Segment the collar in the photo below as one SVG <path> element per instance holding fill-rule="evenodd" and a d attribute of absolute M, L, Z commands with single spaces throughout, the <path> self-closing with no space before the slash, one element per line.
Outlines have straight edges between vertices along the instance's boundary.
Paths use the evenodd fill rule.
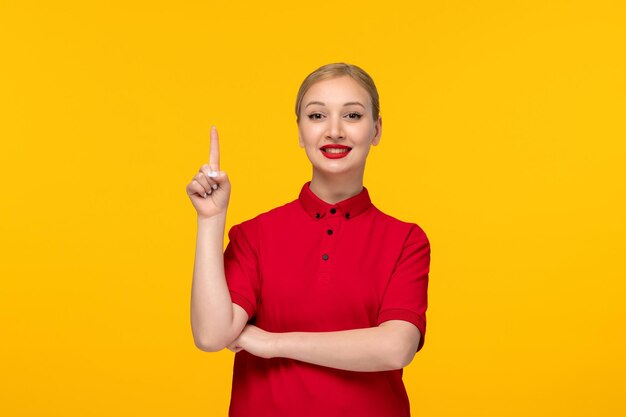
<path fill-rule="evenodd" d="M 338 215 L 347 219 L 353 218 L 360 214 L 369 208 L 372 204 L 367 188 L 364 186 L 360 193 L 356 195 L 343 200 L 334 204 L 328 203 L 320 198 L 310 190 L 310 180 L 303 185 L 298 198 L 305 211 L 314 219 L 320 219 L 330 215 Z"/>

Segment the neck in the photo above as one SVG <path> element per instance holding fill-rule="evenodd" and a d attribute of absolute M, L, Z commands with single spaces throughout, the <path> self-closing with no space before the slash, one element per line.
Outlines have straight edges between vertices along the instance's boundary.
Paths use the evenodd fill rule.
<path fill-rule="evenodd" d="M 347 174 L 326 174 L 319 172 L 314 169 L 310 187 L 311 191 L 322 200 L 330 204 L 334 204 L 358 194 L 363 190 L 363 172 L 351 175 Z"/>

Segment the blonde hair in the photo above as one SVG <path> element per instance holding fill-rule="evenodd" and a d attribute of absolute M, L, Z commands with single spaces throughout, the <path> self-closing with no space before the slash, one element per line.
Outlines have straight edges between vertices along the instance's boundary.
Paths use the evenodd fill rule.
<path fill-rule="evenodd" d="M 341 76 L 348 75 L 360 84 L 367 92 L 370 97 L 372 106 L 372 113 L 374 121 L 378 120 L 380 109 L 378 91 L 372 78 L 362 69 L 356 65 L 345 63 L 331 63 L 320 67 L 311 73 L 305 78 L 300 87 L 297 96 L 295 110 L 297 123 L 300 119 L 301 107 L 303 97 L 310 87 L 317 82 Z"/>

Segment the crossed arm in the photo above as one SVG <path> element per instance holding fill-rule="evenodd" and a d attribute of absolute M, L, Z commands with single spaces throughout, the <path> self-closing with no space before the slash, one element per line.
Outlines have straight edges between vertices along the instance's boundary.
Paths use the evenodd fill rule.
<path fill-rule="evenodd" d="M 351 371 L 383 371 L 403 368 L 411 362 L 416 352 L 421 335 L 416 326 L 404 320 L 389 320 L 376 327 L 328 332 L 298 332 L 276 333 L 268 332 L 248 323 L 237 339 L 227 347 L 234 352 L 245 350 L 254 355 L 265 358 L 284 357 L 324 366 Z"/>

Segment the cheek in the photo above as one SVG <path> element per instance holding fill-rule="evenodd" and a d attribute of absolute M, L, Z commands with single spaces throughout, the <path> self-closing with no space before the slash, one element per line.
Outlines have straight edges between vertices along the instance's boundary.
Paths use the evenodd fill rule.
<path fill-rule="evenodd" d="M 310 127 L 305 127 L 300 129 L 300 135 L 301 139 L 305 146 L 316 146 L 322 131 L 319 127 L 314 127 L 308 126 Z"/>
<path fill-rule="evenodd" d="M 353 130 L 352 128 L 348 133 L 354 140 L 360 143 L 369 142 L 373 138 L 375 133 L 373 129 L 367 127 L 361 126 L 355 126 Z"/>

